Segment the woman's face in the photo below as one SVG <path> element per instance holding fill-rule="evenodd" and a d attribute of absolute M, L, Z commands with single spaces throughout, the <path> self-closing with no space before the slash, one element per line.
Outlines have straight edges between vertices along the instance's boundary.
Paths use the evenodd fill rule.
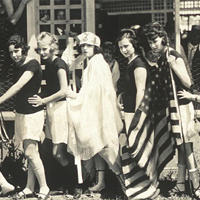
<path fill-rule="evenodd" d="M 15 63 L 19 63 L 23 60 L 25 56 L 22 52 L 22 48 L 15 48 L 15 44 L 14 46 L 13 44 L 9 46 L 9 53 L 11 58 Z"/>
<path fill-rule="evenodd" d="M 51 46 L 50 46 L 48 41 L 46 41 L 40 40 L 42 41 L 38 42 L 38 46 L 37 51 L 40 55 L 43 60 L 45 60 L 51 58 L 53 56 L 53 52 L 51 48 Z"/>
<path fill-rule="evenodd" d="M 81 50 L 82 54 L 88 58 L 91 58 L 94 54 L 94 46 L 89 44 L 82 44 L 81 46 Z"/>
<path fill-rule="evenodd" d="M 127 58 L 131 58 L 134 53 L 135 53 L 135 50 L 132 44 L 128 38 L 124 38 L 118 42 L 118 44 L 120 51 L 123 56 Z"/>
<path fill-rule="evenodd" d="M 153 40 L 148 40 L 149 45 L 153 52 L 158 53 L 164 52 L 162 51 L 166 48 L 165 47 L 163 44 L 163 37 L 157 37 Z"/>

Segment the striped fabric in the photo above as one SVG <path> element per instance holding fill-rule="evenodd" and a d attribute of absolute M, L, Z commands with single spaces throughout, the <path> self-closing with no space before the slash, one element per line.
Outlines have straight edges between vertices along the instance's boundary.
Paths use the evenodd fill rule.
<path fill-rule="evenodd" d="M 159 175 L 167 163 L 172 159 L 175 152 L 175 143 L 174 134 L 180 137 L 179 117 L 174 99 L 172 83 L 168 67 L 164 69 L 156 68 L 151 68 L 150 73 L 151 79 L 148 84 L 146 90 L 143 100 L 139 108 L 136 112 L 129 128 L 128 135 L 128 144 L 122 148 L 122 166 L 125 182 L 126 190 L 126 194 L 129 199 L 146 199 L 150 198 L 159 192 L 158 189 L 158 181 Z M 160 76 L 162 72 L 166 73 L 165 76 Z"/>

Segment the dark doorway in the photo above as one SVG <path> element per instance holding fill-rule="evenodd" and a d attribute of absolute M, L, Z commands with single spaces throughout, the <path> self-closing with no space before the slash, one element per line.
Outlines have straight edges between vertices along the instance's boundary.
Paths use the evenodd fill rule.
<path fill-rule="evenodd" d="M 119 33 L 120 29 L 130 27 L 131 25 L 135 25 L 137 24 L 142 26 L 143 25 L 152 21 L 151 18 L 151 14 L 142 14 L 116 15 L 109 15 L 105 12 L 99 11 L 97 9 L 96 14 L 96 32 L 99 37 L 100 35 L 101 40 L 104 41 L 109 41 L 114 42 L 116 39 Z"/>

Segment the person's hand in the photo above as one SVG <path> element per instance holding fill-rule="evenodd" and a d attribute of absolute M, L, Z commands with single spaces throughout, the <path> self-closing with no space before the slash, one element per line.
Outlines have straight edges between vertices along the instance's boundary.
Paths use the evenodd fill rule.
<path fill-rule="evenodd" d="M 43 105 L 44 104 L 43 100 L 40 96 L 36 95 L 32 96 L 34 97 L 29 97 L 28 100 L 29 104 L 32 104 L 33 107 L 37 107 Z"/>
<path fill-rule="evenodd" d="M 180 99 L 189 99 L 190 100 L 194 99 L 194 95 L 190 93 L 185 90 L 181 91 L 179 91 L 178 94 L 177 94 Z"/>
<path fill-rule="evenodd" d="M 122 93 L 118 95 L 117 100 L 117 105 L 120 111 L 122 111 L 124 108 L 122 101 Z"/>
<path fill-rule="evenodd" d="M 75 99 L 77 97 L 77 93 L 71 90 L 72 89 L 67 89 L 66 94 L 67 99 L 68 98 Z"/>
<path fill-rule="evenodd" d="M 122 102 L 122 93 L 118 95 L 117 102 L 117 106 L 120 111 L 121 119 L 124 119 L 124 106 Z"/>
<path fill-rule="evenodd" d="M 173 65 L 176 61 L 176 57 L 172 55 L 171 56 L 167 50 L 166 56 L 167 60 L 167 62 L 171 65 Z"/>
<path fill-rule="evenodd" d="M 118 102 L 117 101 L 117 105 L 120 111 L 123 111 L 124 107 L 122 103 Z"/>

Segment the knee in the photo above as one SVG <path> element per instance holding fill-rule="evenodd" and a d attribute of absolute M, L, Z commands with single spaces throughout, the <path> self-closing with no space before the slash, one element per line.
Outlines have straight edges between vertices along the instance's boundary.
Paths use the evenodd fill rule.
<path fill-rule="evenodd" d="M 56 153 L 58 154 L 53 154 L 53 157 L 59 162 L 62 167 L 64 167 L 68 165 L 69 163 L 67 159 L 65 158 L 64 157 L 61 153 Z"/>
<path fill-rule="evenodd" d="M 29 160 L 32 160 L 36 157 L 38 153 L 37 152 L 32 150 L 33 149 L 27 149 L 26 151 L 25 149 L 24 155 L 25 153 L 25 157 Z"/>

